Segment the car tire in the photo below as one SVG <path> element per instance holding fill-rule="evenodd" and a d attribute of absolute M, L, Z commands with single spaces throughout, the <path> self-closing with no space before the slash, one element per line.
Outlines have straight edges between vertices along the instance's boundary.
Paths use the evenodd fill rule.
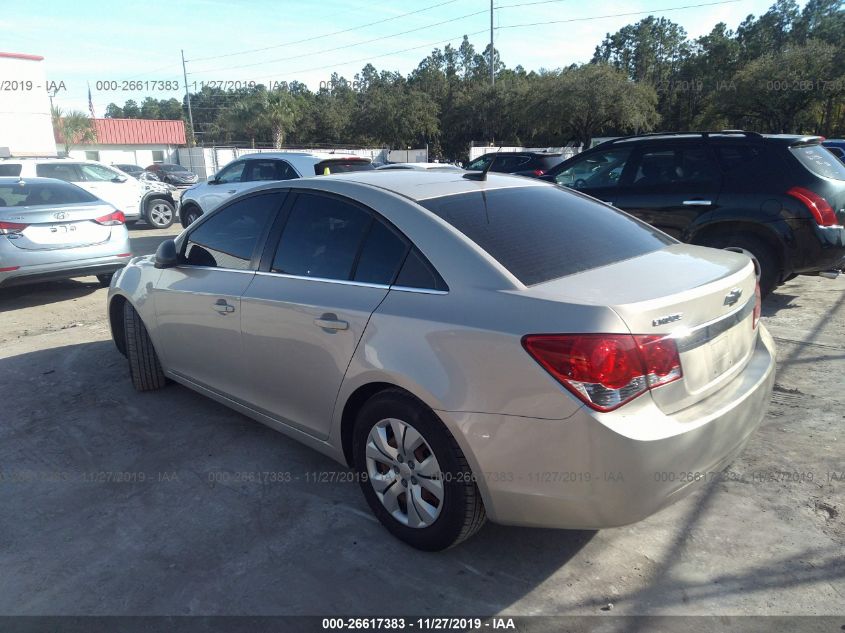
<path fill-rule="evenodd" d="M 130 303 L 126 302 L 124 306 L 124 326 L 126 351 L 132 383 L 135 389 L 142 392 L 160 389 L 166 386 L 167 381 L 147 330 L 138 313 Z"/>
<path fill-rule="evenodd" d="M 353 433 L 353 458 L 363 493 L 373 513 L 393 535 L 417 549 L 428 551 L 439 551 L 454 546 L 471 536 L 483 526 L 486 516 L 481 496 L 466 458 L 454 438 L 432 410 L 406 392 L 392 388 L 377 394 L 364 404 L 357 416 Z"/>
<path fill-rule="evenodd" d="M 145 216 L 145 221 L 150 225 L 158 229 L 165 229 L 170 227 L 175 221 L 175 208 L 173 204 L 167 200 L 162 198 L 152 198 L 146 203 Z"/>
<path fill-rule="evenodd" d="M 96 276 L 101 286 L 105 287 L 109 287 L 111 283 L 113 276 L 113 272 L 108 274 L 104 274 Z"/>
<path fill-rule="evenodd" d="M 197 207 L 191 204 L 188 208 L 183 211 L 180 221 L 183 227 L 186 228 L 198 219 L 202 215 L 202 211 Z"/>
<path fill-rule="evenodd" d="M 721 235 L 707 240 L 704 245 L 712 247 L 744 252 L 756 260 L 759 272 L 759 279 L 761 294 L 764 297 L 771 293 L 779 283 L 783 273 L 776 256 L 771 247 L 761 240 L 751 235 L 739 234 L 735 235 Z"/>

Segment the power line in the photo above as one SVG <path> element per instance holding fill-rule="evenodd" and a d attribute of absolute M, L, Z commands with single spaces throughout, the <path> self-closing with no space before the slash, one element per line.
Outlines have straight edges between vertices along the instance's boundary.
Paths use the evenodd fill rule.
<path fill-rule="evenodd" d="M 576 22 L 618 17 L 623 17 L 647 14 L 663 13 L 672 11 L 733 3 L 739 2 L 742 0 L 721 0 L 721 1 L 667 8 L 646 10 L 642 11 L 623 13 L 619 13 L 588 17 L 530 23 L 501 26 L 497 27 L 499 29 L 506 29 L 566 23 Z"/>
<path fill-rule="evenodd" d="M 229 57 L 250 53 L 259 52 L 293 45 L 312 41 L 326 37 L 329 37 L 380 24 L 427 11 L 456 2 L 458 0 L 447 0 L 447 1 L 417 10 L 394 16 L 369 23 L 333 32 L 293 41 L 270 46 L 253 49 L 249 49 L 220 55 L 202 57 L 186 60 L 190 62 Z"/>
<path fill-rule="evenodd" d="M 352 48 L 397 37 L 404 35 L 454 22 L 481 14 L 487 14 L 487 9 L 464 15 L 400 32 L 374 38 L 367 40 L 321 50 L 318 52 L 321 54 Z M 187 74 L 193 75 L 211 72 L 219 72 L 228 70 L 232 70 L 297 59 L 312 57 L 317 53 L 311 52 L 297 55 L 226 67 L 210 69 L 202 69 Z"/>

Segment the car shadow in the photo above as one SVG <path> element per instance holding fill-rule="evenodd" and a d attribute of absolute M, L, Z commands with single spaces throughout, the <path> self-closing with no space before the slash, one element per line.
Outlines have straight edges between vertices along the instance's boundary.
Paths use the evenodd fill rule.
<path fill-rule="evenodd" d="M 48 282 L 44 282 L 11 286 L 7 288 L 0 288 L 0 312 L 4 312 L 76 299 L 89 295 L 102 287 L 94 276 Z"/>
<path fill-rule="evenodd" d="M 446 552 L 420 553 L 392 537 L 373 517 L 351 472 L 313 450 L 176 383 L 158 392 L 136 393 L 130 384 L 126 362 L 109 340 L 42 350 L 0 359 L 0 389 L 5 394 L 0 433 L 0 459 L 7 484 L 0 486 L 0 530 L 6 544 L 0 585 L 0 614 L 316 614 L 323 613 L 400 615 L 432 613 L 477 615 L 499 613 L 538 588 L 592 540 L 596 532 L 513 528 L 488 524 L 472 539 Z"/>

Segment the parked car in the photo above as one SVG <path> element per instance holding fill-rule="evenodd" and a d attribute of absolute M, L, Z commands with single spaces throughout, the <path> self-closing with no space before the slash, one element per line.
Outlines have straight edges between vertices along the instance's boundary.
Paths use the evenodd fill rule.
<path fill-rule="evenodd" d="M 113 168 L 95 161 L 90 161 L 60 158 L 11 158 L 0 160 L 0 177 L 7 176 L 19 177 L 29 179 L 37 177 L 44 178 L 54 178 L 75 184 L 120 210 L 124 215 L 126 222 L 130 224 L 142 219 L 142 205 L 146 191 L 142 183 Z"/>
<path fill-rule="evenodd" d="M 146 167 L 146 170 L 156 175 L 161 181 L 172 185 L 176 187 L 189 187 L 197 183 L 199 179 L 197 175 L 181 165 L 168 163 L 155 163 Z"/>
<path fill-rule="evenodd" d="M 115 278 L 107 300 L 114 344 L 127 357 L 132 383 L 140 392 L 163 388 L 170 377 L 351 466 L 373 512 L 390 532 L 413 546 L 431 551 L 446 548 L 472 535 L 486 519 L 510 525 L 595 529 L 635 522 L 679 498 L 706 480 L 686 473 L 718 473 L 739 453 L 762 418 L 773 389 L 774 342 L 761 323 L 755 268 L 744 254 L 683 244 L 624 213 L 581 194 L 535 180 L 502 175 L 403 172 L 363 172 L 264 184 L 229 200 L 159 247 L 155 256 L 137 257 Z"/>
<path fill-rule="evenodd" d="M 463 172 L 463 169 L 455 165 L 448 163 L 424 162 L 426 163 L 390 163 L 377 167 L 378 170 L 405 170 L 428 171 L 451 172 Z"/>
<path fill-rule="evenodd" d="M 540 177 L 563 161 L 563 155 L 559 153 L 523 151 L 525 152 L 493 152 L 482 155 L 469 163 L 464 169 L 472 171 L 482 171 L 487 168 L 491 161 L 494 162 L 489 171 L 532 177 Z"/>
<path fill-rule="evenodd" d="M 138 165 L 130 164 L 113 164 L 112 166 L 129 175 L 137 179 L 140 179 L 141 175 L 145 173 L 152 173 L 148 172 L 144 168 Z"/>
<path fill-rule="evenodd" d="M 113 206 L 79 187 L 61 180 L 45 178 L 18 178 L 0 177 L 0 286 L 4 286 L 83 276 L 95 275 L 102 285 L 108 286 L 115 271 L 124 266 L 131 256 L 131 252 L 124 214 Z"/>
<path fill-rule="evenodd" d="M 266 181 L 286 180 L 335 173 L 374 169 L 370 159 L 326 153 L 282 152 L 270 152 L 244 155 L 224 167 L 212 178 L 185 191 L 181 198 L 179 209 L 179 218 L 183 227 L 187 227 L 203 214 L 215 208 L 230 197 Z"/>
<path fill-rule="evenodd" d="M 832 153 L 843 162 L 845 162 L 845 139 L 827 139 L 822 142 L 822 145 L 828 149 Z"/>
<path fill-rule="evenodd" d="M 749 253 L 760 266 L 762 294 L 770 293 L 779 283 L 798 274 L 820 274 L 836 276 L 845 256 L 845 167 L 820 145 L 820 137 L 785 135 L 762 135 L 750 132 L 729 131 L 704 133 L 652 134 L 614 139 L 566 160 L 542 178 L 585 193 L 626 211 L 682 241 L 707 246 L 740 250 Z"/>

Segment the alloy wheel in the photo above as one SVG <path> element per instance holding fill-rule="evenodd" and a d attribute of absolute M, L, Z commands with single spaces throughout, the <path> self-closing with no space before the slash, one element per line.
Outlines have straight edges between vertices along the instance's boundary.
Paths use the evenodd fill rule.
<path fill-rule="evenodd" d="M 150 223 L 159 228 L 168 228 L 173 222 L 173 210 L 171 206 L 164 202 L 154 201 L 149 208 L 148 216 Z"/>
<path fill-rule="evenodd" d="M 376 423 L 369 432 L 366 447 L 366 463 L 368 479 L 384 508 L 401 524 L 414 528 L 424 528 L 433 524 L 441 513 L 444 499 L 444 489 L 439 463 L 431 447 L 425 439 L 411 424 L 394 418 L 387 418 Z"/>

